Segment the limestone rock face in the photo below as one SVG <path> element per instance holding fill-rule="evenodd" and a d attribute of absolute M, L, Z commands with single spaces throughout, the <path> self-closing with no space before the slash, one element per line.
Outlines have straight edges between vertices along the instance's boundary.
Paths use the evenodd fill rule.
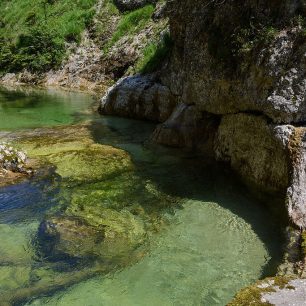
<path fill-rule="evenodd" d="M 221 119 L 220 124 L 214 125 L 214 131 L 208 130 L 209 135 L 214 135 L 213 153 L 218 160 L 228 162 L 247 184 L 255 188 L 259 193 L 266 192 L 286 198 L 288 213 L 295 224 L 302 227 L 306 227 L 306 187 L 305 162 L 306 158 L 304 130 L 303 126 L 306 118 L 306 45 L 302 33 L 303 26 L 296 20 L 298 15 L 306 16 L 305 1 L 258 1 L 250 0 L 226 1 L 192 0 L 183 1 L 175 0 L 168 3 L 167 11 L 170 17 L 170 31 L 174 44 L 169 64 L 162 74 L 161 80 L 181 102 L 192 107 L 198 115 L 186 122 L 186 129 L 197 135 L 196 143 L 200 143 L 207 135 L 201 132 L 196 123 L 203 114 L 218 115 Z M 154 140 L 166 144 L 190 146 L 184 133 L 177 132 L 184 116 L 173 115 L 165 124 L 157 129 Z"/>
<path fill-rule="evenodd" d="M 182 97 L 182 102 L 189 104 L 195 104 L 200 110 L 220 115 L 248 111 L 255 111 L 265 114 L 276 123 L 290 123 L 303 121 L 306 117 L 306 85 L 305 78 L 306 68 L 305 64 L 306 48 L 305 40 L 301 39 L 301 28 L 289 26 L 283 29 L 279 24 L 280 20 L 289 24 L 302 9 L 301 5 L 296 1 L 281 1 L 277 3 L 273 1 L 256 1 L 252 0 L 235 2 L 227 1 L 220 3 L 216 1 L 180 1 L 176 0 L 169 2 L 170 27 L 174 45 L 169 68 L 165 72 L 163 80 L 173 93 Z M 258 30 L 253 33 L 250 24 L 250 19 Z M 262 30 L 260 24 L 267 24 L 267 20 L 272 21 Z M 271 33 L 267 35 L 266 28 L 270 28 Z"/>
<path fill-rule="evenodd" d="M 287 198 L 288 210 L 289 214 L 292 219 L 299 227 L 306 228 L 306 128 L 296 128 L 290 139 L 289 147 L 290 153 L 290 159 L 292 167 L 291 178 L 291 184 L 288 189 L 287 194 Z"/>
<path fill-rule="evenodd" d="M 153 4 L 157 2 L 157 0 L 115 0 L 114 2 L 120 11 L 128 11 L 143 7 L 144 6 L 148 4 Z"/>
<path fill-rule="evenodd" d="M 286 202 L 287 211 L 294 224 L 306 228 L 306 139 L 303 126 L 306 120 L 306 45 L 303 33 L 303 27 L 298 16 L 306 16 L 305 1 L 268 1 L 242 0 L 234 1 L 189 0 L 183 1 L 176 0 L 168 2 L 166 9 L 170 22 L 170 32 L 173 42 L 173 47 L 169 61 L 159 74 L 158 83 L 155 78 L 139 75 L 121 80 L 102 99 L 101 113 L 153 120 L 161 122 L 152 136 L 152 140 L 160 144 L 200 151 L 205 155 L 214 156 L 217 160 L 228 163 L 258 195 L 265 194 L 282 199 L 284 207 Z"/>
<path fill-rule="evenodd" d="M 213 155 L 213 145 L 217 127 L 219 123 L 219 118 L 208 114 L 204 114 L 198 111 L 194 105 L 188 105 L 181 103 L 183 104 L 178 104 L 169 119 L 157 127 L 152 137 L 152 140 L 157 143 L 170 146 L 183 148 L 186 147 L 190 149 L 200 150 L 208 155 Z"/>
<path fill-rule="evenodd" d="M 159 83 L 155 82 L 154 77 L 150 76 L 143 77 L 140 74 L 132 77 L 127 77 L 120 80 L 112 87 L 109 90 L 102 100 L 101 102 L 100 111 L 103 114 L 108 114 L 141 119 L 145 119 L 160 122 L 165 121 L 171 114 L 176 102 L 175 98 L 167 87 Z"/>
<path fill-rule="evenodd" d="M 217 134 L 215 145 L 215 152 L 217 159 L 224 161 L 228 161 L 233 169 L 237 171 L 242 176 L 244 181 L 252 185 L 257 184 L 263 189 L 276 192 L 280 190 L 285 191 L 288 185 L 289 177 L 289 172 L 287 160 L 286 144 L 285 135 L 279 135 L 279 131 L 280 127 L 273 125 L 268 125 L 264 117 L 245 114 L 237 114 L 224 116 L 221 121 Z M 292 132 L 292 129 L 288 128 L 288 133 Z"/>

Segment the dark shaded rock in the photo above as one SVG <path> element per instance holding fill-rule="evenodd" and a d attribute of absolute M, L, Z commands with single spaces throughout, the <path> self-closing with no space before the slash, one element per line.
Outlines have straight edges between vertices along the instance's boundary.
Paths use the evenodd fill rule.
<path fill-rule="evenodd" d="M 156 0 L 114 0 L 115 5 L 117 6 L 119 10 L 123 12 L 125 11 L 129 11 L 137 9 L 143 7 L 148 4 L 154 4 L 158 1 Z"/>
<path fill-rule="evenodd" d="M 95 256 L 98 249 L 104 238 L 105 234 L 103 228 L 99 228 L 91 226 L 81 218 L 72 217 L 68 217 L 52 217 L 42 222 L 40 225 L 38 236 L 41 243 L 41 247 L 44 254 L 50 258 L 54 258 L 64 256 L 78 257 Z"/>
<path fill-rule="evenodd" d="M 200 151 L 209 156 L 214 156 L 214 140 L 218 127 L 220 121 L 219 117 L 198 111 L 194 105 L 179 104 L 167 121 L 157 127 L 152 137 L 152 140 L 157 143 L 170 146 L 190 149 Z"/>
<path fill-rule="evenodd" d="M 266 191 L 275 192 L 283 191 L 284 194 L 289 183 L 289 168 L 287 147 L 289 142 L 289 138 L 294 128 L 288 127 L 288 136 L 283 131 L 283 127 L 268 124 L 265 117 L 248 114 L 239 114 L 235 115 L 229 115 L 222 118 L 215 142 L 215 153 L 218 160 L 229 162 L 232 168 L 240 174 L 245 182 L 251 185 L 257 185 L 261 189 Z"/>

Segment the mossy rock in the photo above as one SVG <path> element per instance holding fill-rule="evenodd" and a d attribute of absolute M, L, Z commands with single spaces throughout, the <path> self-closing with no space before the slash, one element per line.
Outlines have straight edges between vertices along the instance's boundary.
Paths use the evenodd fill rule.
<path fill-rule="evenodd" d="M 22 266 L 1 266 L 0 269 L 0 293 L 9 290 L 17 289 L 18 288 L 27 285 L 30 279 L 30 273 L 31 269 L 30 267 Z"/>
<path fill-rule="evenodd" d="M 73 151 L 80 151 L 85 149 L 89 146 L 94 143 L 91 136 L 89 128 L 85 125 L 77 125 L 73 126 L 63 127 L 58 127 L 50 129 L 41 129 L 32 131 L 24 132 L 18 137 L 18 132 L 17 137 L 16 145 L 26 151 L 30 157 L 35 158 L 41 158 L 49 155 L 66 152 Z"/>
<path fill-rule="evenodd" d="M 119 210 L 124 208 L 133 210 L 133 209 L 141 207 L 149 214 L 153 212 L 159 212 L 168 207 L 174 207 L 177 203 L 177 199 L 162 192 L 150 179 L 145 179 L 131 171 L 130 172 L 126 172 L 108 179 L 92 183 L 80 185 L 71 190 L 71 197 L 69 200 L 69 207 L 74 210 L 78 210 L 83 211 L 91 207 L 91 209 L 108 208 Z"/>
<path fill-rule="evenodd" d="M 64 180 L 82 182 L 87 182 L 105 179 L 116 174 L 133 169 L 131 160 L 128 154 L 121 150 L 108 146 L 94 144 L 87 147 L 83 150 L 71 151 L 58 153 L 47 157 L 48 161 L 55 165 L 57 169 L 56 171 Z"/>
<path fill-rule="evenodd" d="M 95 144 L 92 138 L 89 128 L 85 125 L 81 125 L 62 128 L 47 129 L 23 135 L 23 139 L 18 139 L 18 145 L 26 150 L 28 154 L 31 158 L 39 159 L 47 163 L 52 164 L 56 167 L 56 171 L 65 181 L 78 183 L 83 182 L 89 182 L 104 179 L 122 172 L 133 169 L 132 163 L 129 154 L 122 150 L 114 148 L 110 146 Z"/>
<path fill-rule="evenodd" d="M 83 214 L 66 216 L 58 216 L 50 217 L 41 224 L 39 233 L 42 243 L 42 249 L 50 258 L 54 257 L 63 256 L 76 257 L 80 258 L 87 257 L 98 257 L 106 259 L 111 258 L 126 258 L 139 246 L 145 241 L 146 233 L 142 220 L 134 216 L 127 211 L 118 212 L 110 209 L 106 209 L 98 212 L 96 210 L 92 212 L 88 211 L 85 217 Z"/>

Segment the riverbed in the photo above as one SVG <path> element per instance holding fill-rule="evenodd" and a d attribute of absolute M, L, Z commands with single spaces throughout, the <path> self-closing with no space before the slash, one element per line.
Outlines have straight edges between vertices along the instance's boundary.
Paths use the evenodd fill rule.
<path fill-rule="evenodd" d="M 138 306 L 215 305 L 226 305 L 240 289 L 261 278 L 275 274 L 277 266 L 281 262 L 283 241 L 282 228 L 278 217 L 272 214 L 264 203 L 258 202 L 224 165 L 217 164 L 190 153 L 154 146 L 149 140 L 155 125 L 151 123 L 118 118 L 100 116 L 95 112 L 94 102 L 90 95 L 52 89 L 15 88 L 11 89 L 0 88 L 0 122 L 1 140 L 10 142 L 26 150 L 31 158 L 42 160 L 43 169 L 31 179 L 0 189 L 0 294 L 8 305 L 90 306 L 103 305 L 111 306 L 124 305 Z M 92 242 L 87 234 L 80 240 L 76 234 L 60 232 L 64 239 L 58 236 L 54 246 L 40 234 L 42 223 L 56 219 L 56 226 L 70 222 L 82 236 L 82 228 L 89 232 L 101 227 L 114 235 Z M 79 226 L 76 220 L 86 220 Z"/>

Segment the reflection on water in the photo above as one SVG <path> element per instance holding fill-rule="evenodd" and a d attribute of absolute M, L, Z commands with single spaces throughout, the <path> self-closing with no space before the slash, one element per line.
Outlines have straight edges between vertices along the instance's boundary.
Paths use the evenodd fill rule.
<path fill-rule="evenodd" d="M 87 143 L 81 141 L 78 134 L 73 141 L 64 133 L 56 138 L 60 143 L 64 137 L 65 150 L 59 162 L 53 145 L 50 160 L 60 165 L 57 172 L 25 183 L 0 189 L 0 296 L 8 293 L 21 296 L 14 303 L 18 305 L 81 306 L 116 305 L 225 305 L 239 289 L 262 277 L 273 273 L 281 257 L 282 237 L 276 215 L 272 217 L 267 209 L 248 196 L 246 189 L 235 180 L 230 172 L 219 165 L 209 165 L 193 156 L 162 148 L 148 146 L 145 141 L 154 128 L 152 124 L 123 119 L 92 115 L 89 132 L 95 144 L 111 145 L 127 151 L 132 159 L 132 168 L 127 161 L 121 170 L 108 147 L 103 148 L 109 159 L 99 165 L 103 171 L 93 171 L 93 180 L 87 181 L 75 176 L 86 173 L 84 169 L 72 169 L 63 163 L 64 158 L 73 160 L 73 165 L 83 165 L 85 159 L 88 163 L 88 168 L 94 164 L 90 157 L 99 158 L 104 156 L 95 153 L 84 159 L 75 153 L 83 146 L 87 148 Z M 145 239 L 141 236 L 141 244 L 135 255 L 123 260 L 110 256 L 103 260 L 88 258 L 74 261 L 54 256 L 51 261 L 41 254 L 36 238 L 39 225 L 47 215 L 57 216 L 58 212 L 75 216 L 80 216 L 93 224 L 99 224 L 99 211 L 103 211 L 100 218 L 108 217 L 104 221 L 116 226 L 117 231 L 127 228 L 132 236 L 146 231 Z M 72 241 L 74 230 L 80 230 L 84 226 L 71 222 L 68 234 L 64 231 L 65 239 Z M 129 227 L 129 222 L 121 219 L 123 215 L 131 219 L 133 226 Z M 14 101 L 14 97 L 7 94 L 6 100 Z M 18 120 L 20 114 L 16 112 L 14 121 Z M 38 149 L 34 146 L 33 152 Z M 70 249 L 75 250 L 75 245 Z"/>

